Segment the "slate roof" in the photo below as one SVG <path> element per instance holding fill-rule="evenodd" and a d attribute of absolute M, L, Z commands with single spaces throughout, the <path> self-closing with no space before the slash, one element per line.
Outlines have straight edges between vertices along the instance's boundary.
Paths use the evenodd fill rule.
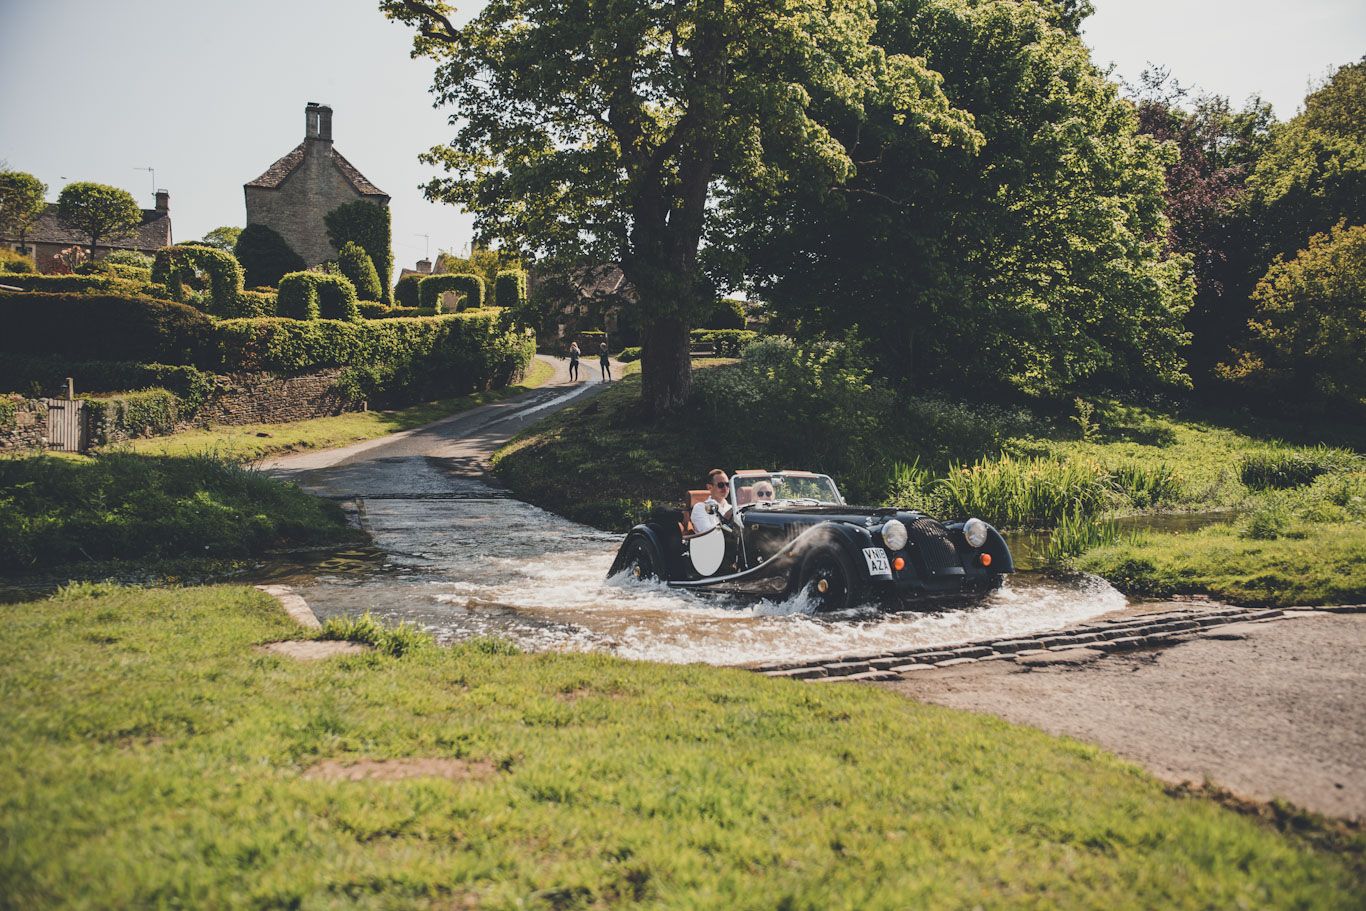
<path fill-rule="evenodd" d="M 244 186 L 272 189 L 279 188 L 305 158 L 307 139 L 284 156 L 277 160 L 259 177 L 249 182 Z M 364 196 L 388 196 L 367 179 L 346 159 L 333 147 L 329 153 L 334 164 L 360 194 Z"/>
<path fill-rule="evenodd" d="M 170 245 L 172 240 L 170 215 L 168 211 L 153 209 L 143 209 L 141 223 L 133 234 L 114 239 L 101 238 L 98 246 L 119 249 L 154 250 Z M 49 203 L 44 211 L 29 229 L 26 235 L 26 242 L 65 245 L 88 245 L 90 237 L 64 227 L 56 220 L 57 204 Z M 17 235 L 5 239 L 18 240 Z"/>

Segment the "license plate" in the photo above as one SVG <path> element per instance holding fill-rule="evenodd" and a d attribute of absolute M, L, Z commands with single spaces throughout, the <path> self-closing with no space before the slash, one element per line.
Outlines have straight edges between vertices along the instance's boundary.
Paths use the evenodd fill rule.
<path fill-rule="evenodd" d="M 870 575 L 890 575 L 890 566 L 886 552 L 881 548 L 864 548 L 863 551 Z"/>

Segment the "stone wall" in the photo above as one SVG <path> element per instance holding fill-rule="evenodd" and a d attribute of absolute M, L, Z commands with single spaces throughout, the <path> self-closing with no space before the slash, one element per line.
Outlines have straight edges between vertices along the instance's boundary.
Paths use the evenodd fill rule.
<path fill-rule="evenodd" d="M 0 451 L 11 451 L 19 449 L 46 449 L 47 406 L 42 401 L 10 397 L 6 405 L 12 404 L 15 410 L 10 414 L 7 406 L 0 412 Z"/>
<path fill-rule="evenodd" d="M 235 374 L 218 378 L 218 388 L 192 420 L 195 425 L 208 424 L 238 425 L 262 423 L 280 423 L 338 414 L 348 409 L 345 398 L 333 388 L 343 369 L 335 368 L 292 378 L 266 373 Z"/>

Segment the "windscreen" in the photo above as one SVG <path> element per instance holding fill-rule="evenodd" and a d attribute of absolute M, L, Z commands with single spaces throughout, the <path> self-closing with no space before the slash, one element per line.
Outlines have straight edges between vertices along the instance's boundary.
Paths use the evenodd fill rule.
<path fill-rule="evenodd" d="M 829 477 L 821 475 L 789 475 L 780 473 L 762 475 L 742 475 L 731 478 L 737 505 L 742 506 L 754 504 L 761 505 L 797 501 L 813 502 L 823 504 L 842 504 L 841 499 L 834 483 Z"/>

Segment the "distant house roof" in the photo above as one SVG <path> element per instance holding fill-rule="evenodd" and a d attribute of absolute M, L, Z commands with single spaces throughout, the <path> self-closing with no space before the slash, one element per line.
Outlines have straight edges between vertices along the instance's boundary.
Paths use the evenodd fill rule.
<path fill-rule="evenodd" d="M 117 249 L 156 250 L 171 244 L 172 238 L 169 211 L 162 209 L 142 209 L 142 222 L 132 234 L 119 238 L 101 238 L 99 246 Z M 68 245 L 88 245 L 90 237 L 62 226 L 57 218 L 57 205 L 50 203 L 26 233 L 26 242 L 32 243 Z"/>
<path fill-rule="evenodd" d="M 272 164 L 261 176 L 249 182 L 244 186 L 272 189 L 278 188 L 293 172 L 304 159 L 307 139 Z M 367 179 L 347 160 L 336 149 L 330 149 L 328 153 L 334 164 L 360 194 L 364 196 L 383 196 L 387 198 L 386 194 Z"/>

